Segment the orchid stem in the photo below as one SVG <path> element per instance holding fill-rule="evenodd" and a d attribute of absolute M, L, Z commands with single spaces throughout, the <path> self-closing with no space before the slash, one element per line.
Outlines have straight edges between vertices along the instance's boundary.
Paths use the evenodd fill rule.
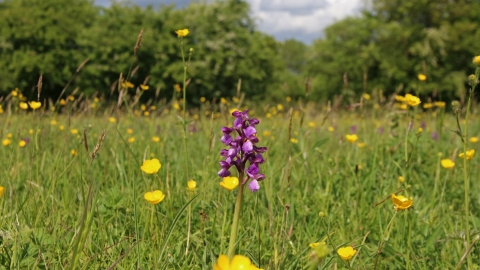
<path fill-rule="evenodd" d="M 231 260 L 235 254 L 235 245 L 238 232 L 238 228 L 240 219 L 241 209 L 243 198 L 243 193 L 244 187 L 246 184 L 241 183 L 239 186 L 235 206 L 233 220 L 229 242 L 228 255 L 228 256 Z M 242 171 L 241 173 L 240 171 L 239 177 L 240 181 L 243 181 L 244 176 Z"/>

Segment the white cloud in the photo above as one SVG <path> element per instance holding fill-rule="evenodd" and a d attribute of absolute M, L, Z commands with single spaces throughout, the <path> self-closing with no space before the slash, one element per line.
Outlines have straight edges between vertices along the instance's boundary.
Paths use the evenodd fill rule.
<path fill-rule="evenodd" d="M 322 35 L 323 29 L 332 23 L 349 15 L 355 14 L 360 8 L 361 0 L 249 0 L 254 15 L 257 19 L 259 29 L 282 39 L 294 38 L 309 43 Z"/>
<path fill-rule="evenodd" d="M 360 8 L 362 0 L 246 0 L 250 3 L 253 15 L 257 20 L 257 24 L 260 30 L 270 34 L 281 40 L 292 38 L 308 43 L 322 36 L 325 27 L 349 15 L 355 14 Z M 134 3 L 144 6 L 148 4 L 152 4 L 156 6 L 160 4 L 169 4 L 174 3 L 179 7 L 183 6 L 193 0 L 130 0 Z M 96 0 L 97 4 L 108 6 L 109 0 Z M 126 0 L 116 0 L 120 2 Z M 209 2 L 214 0 L 206 0 Z"/>

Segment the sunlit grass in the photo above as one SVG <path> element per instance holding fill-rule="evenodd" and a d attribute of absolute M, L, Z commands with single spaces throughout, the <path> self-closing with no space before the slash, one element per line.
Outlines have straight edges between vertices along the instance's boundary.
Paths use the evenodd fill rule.
<path fill-rule="evenodd" d="M 141 268 L 194 269 L 211 269 L 220 254 L 226 254 L 236 191 L 228 191 L 220 187 L 219 171 L 221 126 L 231 124 L 233 118 L 228 115 L 228 107 L 206 105 L 199 110 L 192 110 L 189 119 L 196 117 L 187 127 L 189 134 L 189 159 L 185 160 L 182 131 L 177 115 L 182 113 L 161 105 L 147 117 L 116 113 L 78 115 L 52 114 L 46 111 L 5 113 L 0 116 L 4 121 L 1 138 L 12 142 L 0 145 L 2 170 L 0 176 L 5 190 L 1 199 L 1 225 L 2 249 L 0 263 L 8 268 L 22 269 L 36 267 L 60 268 L 70 266 L 75 241 L 80 235 L 79 227 L 91 183 L 94 197 L 90 228 L 84 236 L 85 244 L 79 254 L 77 266 L 87 269 L 105 269 L 113 266 L 131 269 L 135 267 L 138 254 Z M 443 158 L 458 159 L 462 144 L 455 134 L 438 126 L 454 129 L 456 120 L 441 107 L 415 114 L 413 126 L 407 136 L 409 150 L 413 149 L 418 128 L 423 128 L 408 167 L 405 166 L 404 137 L 410 121 L 401 109 L 362 107 L 347 112 L 342 110 L 330 112 L 320 106 L 307 106 L 293 102 L 282 103 L 282 111 L 276 103 L 269 107 L 250 107 L 254 117 L 261 120 L 257 133 L 262 145 L 267 145 L 266 162 L 261 169 L 266 176 L 257 194 L 246 190 L 236 253 L 249 257 L 258 267 L 266 269 L 300 269 L 318 265 L 328 268 L 347 266 L 337 254 L 339 247 L 352 246 L 358 251 L 349 263 L 354 267 L 373 269 L 379 244 L 383 242 L 376 269 L 404 269 L 408 259 L 412 269 L 454 268 L 464 253 L 462 238 L 463 191 L 462 162 L 447 170 L 439 164 Z M 190 179 L 196 181 L 195 198 L 192 202 L 190 252 L 185 256 L 187 233 L 187 212 L 179 212 L 192 198 L 184 168 L 185 161 L 191 169 Z M 382 239 L 395 210 L 390 198 L 392 193 L 413 199 L 413 207 L 396 214 L 388 239 Z M 479 186 L 472 183 L 471 190 L 472 231 L 476 234 Z M 160 160 L 161 166 L 157 174 L 146 175 L 137 164 L 153 158 Z M 324 240 L 331 251 L 322 258 L 316 258 L 309 244 Z M 160 190 L 166 197 L 155 206 L 144 199 L 144 193 Z M 107 134 L 93 163 L 91 156 L 103 129 Z M 471 134 L 477 135 L 480 131 L 474 114 L 470 126 Z M 472 176 L 478 175 L 479 167 L 475 157 L 470 160 Z M 140 235 L 136 235 L 133 207 L 136 197 L 138 229 Z M 347 134 L 356 134 L 358 139 L 350 143 Z M 473 262 L 479 259 L 475 249 L 472 253 Z M 469 149 L 476 149 L 477 145 L 469 140 Z M 171 225 L 179 213 L 178 222 L 172 230 Z M 134 180 L 136 192 L 135 197 L 131 187 Z M 292 126 L 288 124 L 292 107 Z M 84 129 L 87 140 L 88 153 L 84 141 Z M 24 148 L 19 146 L 20 141 L 26 141 Z"/>

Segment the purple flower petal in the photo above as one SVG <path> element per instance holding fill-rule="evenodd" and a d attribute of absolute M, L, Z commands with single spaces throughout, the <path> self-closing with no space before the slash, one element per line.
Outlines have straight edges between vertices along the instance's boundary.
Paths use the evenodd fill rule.
<path fill-rule="evenodd" d="M 251 141 L 251 142 L 255 144 L 256 143 L 258 143 L 259 139 L 255 136 L 253 135 L 246 138 Z"/>
<path fill-rule="evenodd" d="M 255 163 L 253 163 L 246 171 L 248 176 L 251 178 L 255 178 L 255 175 L 258 174 L 259 170 L 258 165 Z"/>
<path fill-rule="evenodd" d="M 260 186 L 257 180 L 253 179 L 255 180 L 250 181 L 249 185 L 249 189 L 253 192 L 257 192 L 260 188 Z"/>
<path fill-rule="evenodd" d="M 251 124 L 250 125 L 254 126 L 260 123 L 260 121 L 258 119 L 254 118 L 250 119 L 247 121 Z"/>
<path fill-rule="evenodd" d="M 253 135 L 257 133 L 255 128 L 252 126 L 247 127 L 244 131 L 245 138 L 246 136 L 247 138 L 252 136 Z"/>
<path fill-rule="evenodd" d="M 227 127 L 226 128 L 225 126 L 221 128 L 222 133 L 226 134 L 230 134 L 234 129 Z"/>
<path fill-rule="evenodd" d="M 236 117 L 237 118 L 241 118 L 243 117 L 243 113 L 237 110 L 233 112 L 232 111 L 232 116 Z"/>
<path fill-rule="evenodd" d="M 228 169 L 224 169 L 222 168 L 218 173 L 219 176 L 223 178 L 224 177 L 230 176 L 230 171 Z"/>
<path fill-rule="evenodd" d="M 233 139 L 230 135 L 226 134 L 223 136 L 222 136 L 220 140 L 221 140 L 221 142 L 228 146 L 233 140 Z"/>
<path fill-rule="evenodd" d="M 255 151 L 259 153 L 263 153 L 267 151 L 267 147 L 255 147 Z"/>
<path fill-rule="evenodd" d="M 237 153 L 237 150 L 234 148 L 230 148 L 232 149 L 228 150 L 228 157 L 235 157 Z"/>
<path fill-rule="evenodd" d="M 254 179 L 258 181 L 261 181 L 265 179 L 265 175 L 263 174 L 259 174 L 255 175 Z"/>
<path fill-rule="evenodd" d="M 225 161 L 221 161 L 219 162 L 221 167 L 223 168 L 221 169 L 227 169 L 227 170 L 233 165 L 229 162 Z"/>
<path fill-rule="evenodd" d="M 220 155 L 224 157 L 227 157 L 228 155 L 228 150 L 224 149 L 223 148 L 220 152 Z"/>
<path fill-rule="evenodd" d="M 253 145 L 251 141 L 247 140 L 243 143 L 242 148 L 242 150 L 246 153 L 251 153 L 253 150 Z"/>
<path fill-rule="evenodd" d="M 262 155 L 262 154 L 259 153 L 257 154 L 253 157 L 250 160 L 251 163 L 261 164 L 264 163 L 264 159 Z"/>

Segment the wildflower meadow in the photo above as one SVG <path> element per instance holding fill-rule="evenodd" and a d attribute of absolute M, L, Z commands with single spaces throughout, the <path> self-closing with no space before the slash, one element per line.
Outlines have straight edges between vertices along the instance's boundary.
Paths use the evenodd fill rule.
<path fill-rule="evenodd" d="M 216 270 L 269 269 L 480 269 L 480 187 L 478 180 L 480 165 L 476 152 L 480 146 L 480 120 L 477 96 L 480 73 L 480 52 L 468 56 L 463 64 L 471 75 L 465 76 L 466 88 L 461 99 L 443 100 L 441 96 L 422 92 L 432 78 L 425 72 L 417 72 L 410 79 L 411 88 L 398 87 L 390 92 L 374 88 L 348 95 L 348 76 L 344 75 L 344 92 L 330 99 L 309 100 L 313 82 L 307 80 L 300 94 L 278 98 L 253 99 L 240 77 L 228 95 L 214 97 L 193 91 L 190 84 L 199 84 L 202 65 L 193 65 L 197 51 L 189 38 L 194 30 L 180 25 L 171 33 L 177 41 L 169 50 L 177 62 L 171 71 L 179 81 L 168 90 L 162 90 L 147 79 L 136 82 L 136 72 L 141 73 L 141 61 L 128 62 L 107 94 L 85 95 L 80 88 L 69 87 L 87 62 L 82 62 L 57 96 L 45 95 L 49 74 L 39 74 L 31 90 L 17 86 L 0 95 L 0 269 L 212 269 Z M 134 55 L 141 54 L 147 28 L 133 34 L 137 38 L 124 53 Z M 162 97 L 160 91 L 168 91 L 168 98 Z"/>

